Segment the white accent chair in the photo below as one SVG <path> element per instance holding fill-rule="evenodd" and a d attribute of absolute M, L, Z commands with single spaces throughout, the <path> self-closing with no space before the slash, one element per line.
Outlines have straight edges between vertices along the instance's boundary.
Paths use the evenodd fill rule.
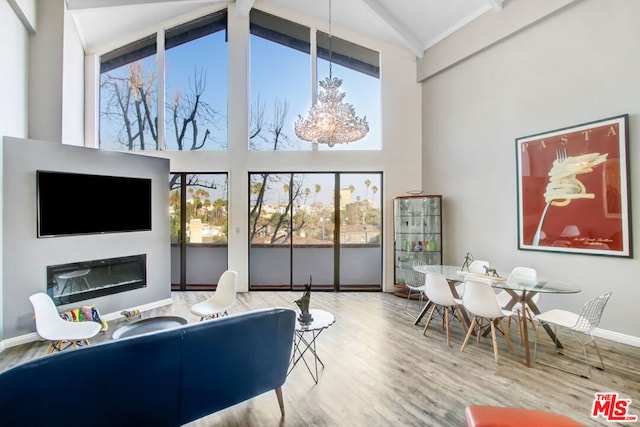
<path fill-rule="evenodd" d="M 29 298 L 34 310 L 36 329 L 38 334 L 42 339 L 50 341 L 46 354 L 49 354 L 55 350 L 62 351 L 70 346 L 75 347 L 84 344 L 89 345 L 88 339 L 92 338 L 98 334 L 103 327 L 100 323 L 92 321 L 73 322 L 65 320 L 61 318 L 53 301 L 49 295 L 41 292 L 31 295 Z"/>
<path fill-rule="evenodd" d="M 462 315 L 459 306 L 463 301 L 455 299 L 447 280 L 443 275 L 436 273 L 426 273 L 424 294 L 433 305 L 423 331 L 424 336 L 436 311 L 439 311 L 445 325 L 447 340 L 447 345 L 450 346 L 450 326 L 449 321 L 452 315 L 456 316 L 462 324 Z"/>
<path fill-rule="evenodd" d="M 406 304 L 405 302 L 404 312 L 415 319 L 418 315 L 413 313 L 408 310 L 409 301 L 412 294 L 416 295 L 417 293 L 419 300 L 418 314 L 421 312 L 424 299 L 425 279 L 425 274 L 421 272 L 414 270 L 413 265 L 421 265 L 417 263 L 405 263 L 402 268 L 402 274 L 404 279 L 404 283 L 408 290 Z"/>
<path fill-rule="evenodd" d="M 537 315 L 537 319 L 543 324 L 548 324 L 553 325 L 555 338 L 554 342 L 556 353 L 578 361 L 584 361 L 581 359 L 571 355 L 565 354 L 558 344 L 557 327 L 559 326 L 568 330 L 582 348 L 586 367 L 586 374 L 570 370 L 560 366 L 542 362 L 536 360 L 537 346 L 538 340 L 536 335 L 534 351 L 534 360 L 538 363 L 558 369 L 587 378 L 591 377 L 591 371 L 590 367 L 593 366 L 600 370 L 604 370 L 604 364 L 599 350 L 596 344 L 595 339 L 592 333 L 598 326 L 605 307 L 612 293 L 612 291 L 595 298 L 585 304 L 579 314 L 559 309 L 554 309 Z M 587 353 L 587 346 L 592 343 L 600 361 L 600 366 L 590 364 Z M 586 336 L 586 341 L 580 338 Z"/>
<path fill-rule="evenodd" d="M 214 295 L 206 300 L 191 306 L 190 311 L 197 316 L 199 316 L 201 321 L 227 315 L 228 309 L 234 305 L 236 300 L 237 271 L 227 270 L 221 276 L 218 282 Z"/>
<path fill-rule="evenodd" d="M 473 319 L 461 349 L 463 352 L 477 325 L 478 327 L 477 336 L 479 341 L 482 334 L 482 320 L 485 319 L 489 320 L 491 329 L 495 360 L 498 364 L 498 346 L 496 332 L 496 324 L 499 326 L 511 351 L 514 351 L 501 318 L 512 316 L 512 311 L 503 310 L 499 305 L 495 294 L 492 287 L 487 282 L 472 280 L 465 280 L 465 291 L 462 299 L 463 305 L 468 312 L 474 315 Z"/>

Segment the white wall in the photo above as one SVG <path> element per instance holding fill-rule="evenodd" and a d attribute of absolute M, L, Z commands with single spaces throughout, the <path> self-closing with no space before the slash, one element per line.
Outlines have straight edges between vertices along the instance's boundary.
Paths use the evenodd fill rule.
<path fill-rule="evenodd" d="M 84 65 L 85 59 L 84 50 L 74 22 L 70 13 L 65 13 L 64 18 L 63 43 L 62 82 L 62 116 L 61 143 L 70 145 L 84 146 Z"/>
<path fill-rule="evenodd" d="M 640 3 L 636 0 L 617 0 L 614 7 L 607 0 L 584 0 L 576 2 L 545 19 L 423 81 L 423 189 L 444 195 L 444 255 L 446 263 L 461 264 L 465 253 L 469 251 L 477 258 L 488 259 L 499 268 L 506 270 L 518 265 L 534 266 L 541 275 L 569 282 L 582 288 L 582 293 L 568 296 L 546 295 L 539 301 L 542 309 L 554 307 L 578 310 L 589 299 L 610 290 L 613 294 L 600 325 L 608 337 L 640 345 L 640 313 L 635 307 L 640 298 L 640 263 L 635 259 L 523 251 L 517 250 L 517 228 L 515 138 L 626 113 L 630 114 L 630 156 L 634 246 L 639 252 L 638 214 L 640 210 L 640 186 L 635 185 L 640 155 L 637 145 L 640 134 L 640 26 L 636 25 L 640 12 Z"/>
<path fill-rule="evenodd" d="M 17 137 L 25 137 L 27 133 L 27 81 L 28 47 L 28 31 L 7 1 L 0 1 L 0 39 L 3 43 L 2 54 L 0 58 L 0 68 L 1 72 L 0 85 L 0 93 L 2 97 L 0 101 L 0 138 L 5 135 Z M 36 21 L 27 6 L 33 6 L 32 2 L 20 2 L 25 4 L 26 10 L 22 11 L 17 3 L 13 3 L 13 7 L 18 8 L 20 14 L 27 23 Z M 0 352 L 3 348 L 4 328 L 2 316 L 0 316 Z M 3 292 L 4 284 L 0 281 L 0 307 L 4 306 Z M 4 210 L 4 195 L 1 191 L 2 186 L 0 182 L 0 195 L 3 199 L 0 203 L 0 208 Z M 0 223 L 0 241 L 3 237 L 3 229 Z M 0 278 L 3 272 L 3 265 L 0 261 Z M 0 247 L 0 260 L 2 259 L 2 251 Z"/>
<path fill-rule="evenodd" d="M 170 249 L 167 184 L 169 169 L 168 161 L 134 154 L 109 152 L 48 142 L 4 137 L 1 148 L 3 159 L 3 199 L 5 207 L 2 217 L 4 233 L 2 244 L 3 249 L 2 300 L 7 303 L 2 306 L 3 335 L 4 341 L 34 332 L 33 311 L 28 299 L 35 292 L 46 292 L 46 266 L 132 255 L 147 254 L 147 287 L 59 307 L 62 309 L 95 303 L 102 314 L 116 313 L 122 310 L 170 300 Z M 152 231 L 40 238 L 36 238 L 36 170 L 46 170 L 148 178 L 152 179 Z M 78 204 L 71 206 L 60 206 L 61 215 L 66 210 L 88 210 L 108 200 L 109 195 L 78 194 Z"/>
<path fill-rule="evenodd" d="M 27 70 L 28 80 L 28 137 L 34 139 L 61 142 L 62 134 L 62 79 L 63 65 L 64 1 L 38 1 L 36 9 L 38 23 L 36 31 L 29 39 L 28 57 L 29 62 Z"/>
<path fill-rule="evenodd" d="M 0 79 L 0 92 L 2 96 L 0 103 L 0 136 L 5 135 L 20 137 L 26 136 L 27 126 L 27 75 L 28 53 L 28 32 L 7 2 L 3 0 L 0 4 L 0 40 L 2 40 L 2 55 L 0 55 L 0 68 L 2 75 Z"/>

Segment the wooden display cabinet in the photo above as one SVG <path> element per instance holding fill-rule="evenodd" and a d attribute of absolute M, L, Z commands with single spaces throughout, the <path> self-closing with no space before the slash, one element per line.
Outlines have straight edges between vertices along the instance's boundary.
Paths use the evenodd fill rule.
<path fill-rule="evenodd" d="M 400 269 L 401 263 L 420 263 L 433 265 L 442 264 L 442 195 L 417 195 L 415 196 L 399 196 L 394 198 L 394 287 L 397 288 L 396 295 L 406 297 L 407 291 Z M 415 298 L 419 298 L 416 293 Z"/>

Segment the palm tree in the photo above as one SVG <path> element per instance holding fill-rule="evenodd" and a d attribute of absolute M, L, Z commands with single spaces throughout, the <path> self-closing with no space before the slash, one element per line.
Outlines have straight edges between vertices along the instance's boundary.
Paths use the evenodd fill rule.
<path fill-rule="evenodd" d="M 314 189 L 315 193 L 314 194 L 313 204 L 315 205 L 316 204 L 316 200 L 318 195 L 321 191 L 321 185 L 319 184 L 315 184 Z"/>
<path fill-rule="evenodd" d="M 368 200 L 368 193 L 369 187 L 371 184 L 371 182 L 368 178 L 364 183 L 366 188 L 365 197 L 365 201 Z"/>
<path fill-rule="evenodd" d="M 307 200 L 311 192 L 310 188 L 308 187 L 307 186 L 304 190 L 305 196 L 304 204 L 306 207 L 307 201 Z"/>

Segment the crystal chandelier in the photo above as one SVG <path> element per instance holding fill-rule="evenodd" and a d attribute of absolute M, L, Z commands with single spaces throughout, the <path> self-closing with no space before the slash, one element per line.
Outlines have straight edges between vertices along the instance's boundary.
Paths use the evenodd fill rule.
<path fill-rule="evenodd" d="M 318 101 L 309 111 L 306 119 L 299 115 L 295 123 L 295 134 L 303 140 L 319 144 L 326 144 L 330 147 L 339 144 L 353 142 L 364 138 L 368 132 L 369 128 L 366 117 L 360 118 L 356 116 L 355 108 L 351 104 L 342 102 L 347 93 L 339 91 L 342 80 L 332 76 L 332 45 L 331 22 L 331 0 L 329 0 L 329 76 L 318 83 L 323 91 L 317 95 Z"/>

